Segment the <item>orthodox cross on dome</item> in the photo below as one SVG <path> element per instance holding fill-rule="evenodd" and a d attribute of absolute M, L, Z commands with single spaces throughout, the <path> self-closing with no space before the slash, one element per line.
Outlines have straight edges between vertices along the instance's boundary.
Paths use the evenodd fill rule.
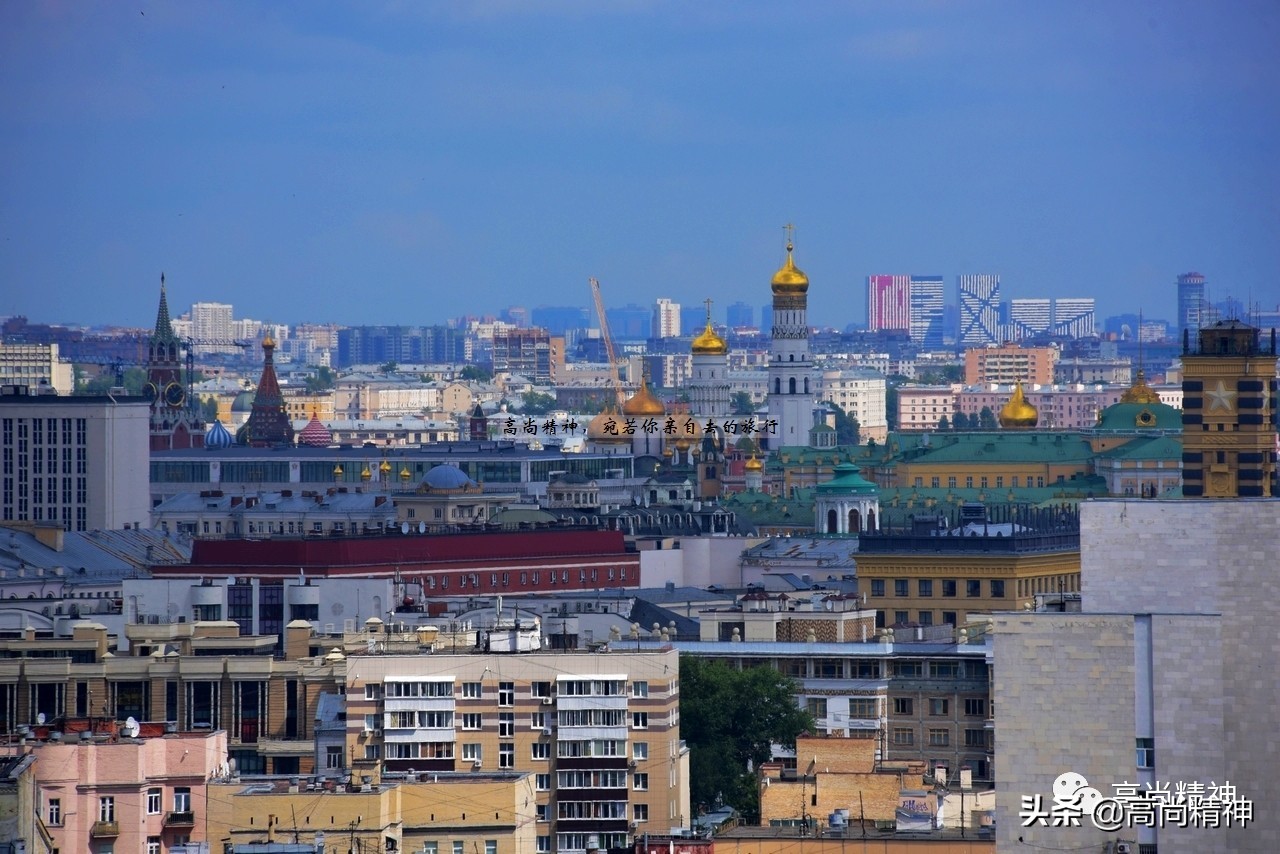
<path fill-rule="evenodd" d="M 789 223 L 783 226 L 784 231 L 786 234 L 786 247 L 789 252 L 793 249 L 794 243 L 794 232 L 795 228 L 793 224 Z"/>
<path fill-rule="evenodd" d="M 707 317 L 707 323 L 709 327 L 711 324 L 711 314 L 712 300 L 708 297 L 704 302 L 706 307 Z"/>

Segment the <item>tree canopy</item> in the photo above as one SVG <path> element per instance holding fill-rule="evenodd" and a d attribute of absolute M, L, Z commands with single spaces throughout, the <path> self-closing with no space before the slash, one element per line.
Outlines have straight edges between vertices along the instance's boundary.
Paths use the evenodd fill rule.
<path fill-rule="evenodd" d="M 458 373 L 458 378 L 463 381 L 484 382 L 490 381 L 493 377 L 493 372 L 478 365 L 465 365 Z"/>
<path fill-rule="evenodd" d="M 721 662 L 682 654 L 680 668 L 680 703 L 681 733 L 691 752 L 690 773 L 691 797 L 696 813 L 712 809 L 720 802 L 732 806 L 750 820 L 759 816 L 759 798 L 755 770 L 771 758 L 771 744 L 792 744 L 798 734 L 813 729 L 813 717 L 797 706 L 795 682 L 767 665 L 738 670 Z"/>
<path fill-rule="evenodd" d="M 828 402 L 834 417 L 838 445 L 855 445 L 859 443 L 860 433 L 860 426 L 857 419 L 847 414 L 842 407 L 829 400 Z"/>
<path fill-rule="evenodd" d="M 731 396 L 731 411 L 734 416 L 748 416 L 753 415 L 755 411 L 755 407 L 750 393 L 743 391 L 736 391 Z"/>
<path fill-rule="evenodd" d="M 542 416 L 548 414 L 556 408 L 556 396 L 533 391 L 529 391 L 522 395 L 522 406 L 519 411 L 521 414 Z"/>

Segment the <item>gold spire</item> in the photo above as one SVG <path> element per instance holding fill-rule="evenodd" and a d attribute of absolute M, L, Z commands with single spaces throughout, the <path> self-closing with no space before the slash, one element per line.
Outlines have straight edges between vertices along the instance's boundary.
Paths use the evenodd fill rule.
<path fill-rule="evenodd" d="M 806 293 L 809 285 L 809 278 L 795 266 L 793 255 L 794 246 L 793 239 L 794 226 L 789 224 L 784 228 L 787 232 L 787 241 L 786 248 L 787 256 L 784 265 L 775 273 L 771 284 L 774 296 L 801 296 Z"/>
<path fill-rule="evenodd" d="M 713 329 L 711 317 L 711 299 L 705 301 L 707 309 L 706 325 L 704 331 L 693 340 L 691 349 L 692 355 L 725 355 L 728 351 L 728 345 Z"/>
<path fill-rule="evenodd" d="M 1021 381 L 1019 380 L 1010 399 L 1000 411 L 998 419 L 1001 426 L 1006 429 L 1029 428 L 1036 426 L 1038 419 L 1038 410 L 1026 400 Z"/>

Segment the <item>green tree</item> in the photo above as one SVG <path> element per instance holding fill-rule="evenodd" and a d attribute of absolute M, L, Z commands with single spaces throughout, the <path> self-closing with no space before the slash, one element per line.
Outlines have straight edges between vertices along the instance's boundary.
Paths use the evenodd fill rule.
<path fill-rule="evenodd" d="M 391 360 L 379 366 L 379 370 L 381 373 L 388 374 L 395 373 L 398 369 L 398 362 Z"/>
<path fill-rule="evenodd" d="M 490 381 L 493 376 L 492 371 L 477 365 L 466 365 L 458 372 L 458 378 L 463 381 L 486 382 Z"/>
<path fill-rule="evenodd" d="M 994 413 L 989 406 L 984 406 L 978 414 L 977 425 L 977 429 L 984 431 L 993 431 L 997 429 L 997 422 Z"/>
<path fill-rule="evenodd" d="M 533 391 L 523 394 L 523 404 L 519 411 L 523 414 L 537 416 L 544 416 L 556 408 L 556 400 L 555 396 Z"/>
<path fill-rule="evenodd" d="M 743 391 L 736 391 L 731 396 L 731 410 L 733 415 L 738 416 L 748 416 L 754 414 L 755 410 L 755 406 L 750 393 Z"/>
<path fill-rule="evenodd" d="M 940 431 L 948 431 L 952 430 L 950 421 L 946 415 L 942 415 L 938 421 L 937 428 Z"/>
<path fill-rule="evenodd" d="M 847 414 L 843 408 L 833 402 L 827 401 L 834 416 L 835 426 L 837 437 L 837 445 L 855 445 L 859 443 L 860 433 L 860 426 L 857 419 Z"/>
<path fill-rule="evenodd" d="M 681 694 L 680 701 L 681 733 L 691 750 L 691 797 L 697 813 L 714 807 L 718 800 L 735 808 L 750 821 L 758 820 L 759 806 L 755 769 L 770 758 L 772 743 L 791 744 L 800 733 L 814 729 L 813 717 L 797 706 L 795 682 L 765 664 L 738 671 L 721 662 L 682 654 L 680 666 Z"/>
<path fill-rule="evenodd" d="M 973 427 L 970 416 L 963 412 L 956 412 L 954 416 L 953 427 L 954 431 L 968 431 L 973 429 Z"/>
<path fill-rule="evenodd" d="M 308 375 L 306 379 L 306 388 L 309 393 L 314 393 L 334 388 L 336 381 L 336 375 L 328 366 L 318 366 L 313 374 Z"/>
<path fill-rule="evenodd" d="M 200 416 L 205 422 L 210 424 L 218 418 L 218 402 L 216 397 L 212 396 L 208 396 L 200 399 Z"/>
<path fill-rule="evenodd" d="M 119 384 L 115 368 L 111 366 L 104 366 L 100 373 L 91 379 L 85 379 L 81 375 L 81 381 L 77 384 L 76 394 L 95 395 L 104 395 Z M 146 370 L 140 367 L 130 367 L 123 371 L 123 387 L 128 395 L 140 395 L 147 380 L 148 375 Z"/>

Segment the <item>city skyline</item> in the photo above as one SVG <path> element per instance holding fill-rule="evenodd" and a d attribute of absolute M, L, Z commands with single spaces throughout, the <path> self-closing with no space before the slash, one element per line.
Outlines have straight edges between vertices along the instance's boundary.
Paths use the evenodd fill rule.
<path fill-rule="evenodd" d="M 334 6 L 300 15 L 284 7 L 199 5 L 136 9 L 100 4 L 12 6 L 0 11 L 6 49 L 0 62 L 5 194 L 0 194 L 0 312 L 51 321 L 142 325 L 164 270 L 175 305 L 222 301 L 251 317 L 344 323 L 437 322 L 465 314 L 496 314 L 507 305 L 589 305 L 588 275 L 600 277 L 610 307 L 669 296 L 686 304 L 765 304 L 768 278 L 784 259 L 783 223 L 796 223 L 796 263 L 812 277 L 810 319 L 841 328 L 866 318 L 864 278 L 886 270 L 999 275 L 1003 294 L 1020 298 L 1094 297 L 1099 318 L 1129 312 L 1174 319 L 1178 275 L 1198 269 L 1208 278 L 1210 297 L 1275 308 L 1279 173 L 1269 150 L 1280 120 L 1273 92 L 1280 75 L 1269 48 L 1280 34 L 1280 11 L 1268 4 L 1234 5 L 1229 15 L 1193 4 L 1122 4 L 1101 17 L 1067 4 L 809 6 L 789 11 L 754 3 L 689 8 L 641 2 L 605 7 L 567 0 L 533 9 L 503 3 L 474 7 Z"/>

